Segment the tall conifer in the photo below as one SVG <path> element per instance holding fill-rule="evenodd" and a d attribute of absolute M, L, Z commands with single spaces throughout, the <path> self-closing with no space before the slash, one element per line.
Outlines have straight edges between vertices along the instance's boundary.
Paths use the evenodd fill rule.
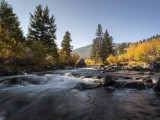
<path fill-rule="evenodd" d="M 73 48 L 74 47 L 70 45 L 70 43 L 72 40 L 71 39 L 71 35 L 69 31 L 67 31 L 64 36 L 61 44 L 62 50 L 65 51 L 67 57 L 70 57 L 70 54 Z"/>
<path fill-rule="evenodd" d="M 31 18 L 30 16 L 30 25 L 28 31 L 28 40 L 31 41 L 36 41 L 41 42 L 48 47 L 48 53 L 52 55 L 57 58 L 58 57 L 57 46 L 55 41 L 56 39 L 56 28 L 55 19 L 53 15 L 50 18 L 49 14 L 49 10 L 47 6 L 46 6 L 44 10 L 43 10 L 41 5 L 38 5 L 35 10 L 34 14 L 30 14 Z"/>

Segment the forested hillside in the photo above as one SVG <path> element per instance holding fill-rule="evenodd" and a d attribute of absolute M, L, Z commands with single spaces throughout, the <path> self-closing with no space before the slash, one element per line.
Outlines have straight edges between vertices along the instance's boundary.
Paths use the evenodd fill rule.
<path fill-rule="evenodd" d="M 77 53 L 81 56 L 80 57 L 85 59 L 87 58 L 90 58 L 90 53 L 92 46 L 92 44 L 82 47 L 78 48 L 72 51 Z M 123 43 L 113 43 L 113 49 L 115 50 Z"/>

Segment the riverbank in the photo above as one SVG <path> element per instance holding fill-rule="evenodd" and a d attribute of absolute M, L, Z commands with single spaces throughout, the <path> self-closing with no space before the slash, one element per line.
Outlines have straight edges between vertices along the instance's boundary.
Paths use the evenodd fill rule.
<path fill-rule="evenodd" d="M 135 81 L 139 78 L 141 79 L 145 79 L 149 76 L 153 80 L 157 81 L 160 73 L 155 73 L 152 75 L 146 75 L 147 71 L 143 72 L 146 74 L 140 74 L 139 75 L 140 71 L 135 71 L 123 70 L 112 72 L 105 72 L 100 69 L 96 67 L 85 67 L 87 68 L 72 69 L 58 70 L 54 70 L 46 72 L 33 73 L 26 75 L 10 76 L 0 77 L 0 118 L 4 120 L 33 120 L 37 119 L 42 120 L 79 120 L 100 120 L 122 120 L 126 119 L 135 120 L 141 120 L 160 119 L 159 114 L 159 108 L 160 101 L 159 97 L 156 93 L 152 88 L 139 89 L 130 87 L 117 87 L 109 85 L 103 83 L 104 77 L 110 75 L 115 82 L 128 81 L 129 82 Z M 100 85 L 97 87 L 92 85 Z"/>

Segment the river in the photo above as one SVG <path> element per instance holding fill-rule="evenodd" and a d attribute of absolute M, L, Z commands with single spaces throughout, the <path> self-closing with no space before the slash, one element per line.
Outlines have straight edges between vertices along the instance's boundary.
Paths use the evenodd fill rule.
<path fill-rule="evenodd" d="M 95 89 L 81 90 L 75 89 L 74 86 L 78 83 L 82 82 L 87 83 L 93 83 L 93 79 L 89 78 L 77 77 L 69 77 L 68 74 L 72 73 L 80 76 L 87 75 L 93 75 L 98 73 L 99 71 L 92 69 L 73 69 L 71 70 L 57 70 L 46 72 L 40 73 L 36 73 L 27 75 L 0 77 L 1 84 L 0 85 L 0 120 L 160 120 L 160 97 L 151 89 L 142 90 L 130 89 L 120 89 L 109 87 L 105 87 L 103 86 Z M 14 80 L 10 81 L 6 79 L 12 79 L 14 78 L 19 78 L 18 82 Z"/>

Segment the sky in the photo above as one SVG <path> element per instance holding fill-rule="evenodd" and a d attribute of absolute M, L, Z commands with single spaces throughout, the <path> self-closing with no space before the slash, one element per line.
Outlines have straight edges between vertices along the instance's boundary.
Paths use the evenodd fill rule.
<path fill-rule="evenodd" d="M 57 38 L 56 42 L 60 48 L 61 42 L 66 31 L 70 31 L 72 40 L 71 44 L 75 49 L 81 47 L 91 44 L 94 38 L 95 38 L 95 34 L 98 24 L 102 24 L 103 33 L 107 29 L 109 33 L 113 38 L 113 42 L 115 43 L 130 42 L 134 42 L 145 39 L 157 34 L 160 34 L 160 0 L 5 0 L 12 5 L 14 13 L 18 16 L 23 31 L 25 35 L 27 34 L 30 20 L 30 13 L 33 14 L 37 5 L 41 4 L 43 7 L 48 6 L 50 10 L 50 15 L 54 15 L 56 21 L 57 29 L 56 34 Z"/>

